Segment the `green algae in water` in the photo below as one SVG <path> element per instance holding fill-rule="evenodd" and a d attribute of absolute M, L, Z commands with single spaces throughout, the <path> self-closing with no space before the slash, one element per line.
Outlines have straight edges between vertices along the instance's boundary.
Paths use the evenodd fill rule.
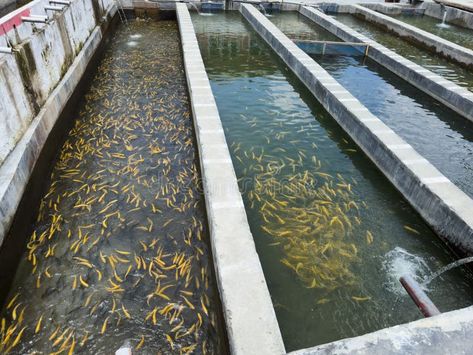
<path fill-rule="evenodd" d="M 362 153 L 298 80 L 236 12 L 214 15 L 211 22 L 197 15 L 192 17 L 222 121 L 243 196 L 251 229 L 263 267 L 287 350 L 295 350 L 365 333 L 422 317 L 396 279 L 407 271 L 420 279 L 453 260 L 441 241 L 437 238 L 369 160 Z M 472 304 L 471 284 L 465 277 L 465 270 L 457 270 L 445 278 L 442 285 L 433 285 L 429 294 L 443 311 L 454 309 Z M 324 219 L 322 206 L 331 199 L 334 207 Z M 343 220 L 344 232 L 335 217 L 343 218 L 344 213 L 349 221 Z M 311 267 L 319 268 L 322 272 L 315 274 Z M 330 240 L 335 244 L 327 246 Z"/>
<path fill-rule="evenodd" d="M 90 87 L 72 119 L 75 123 L 63 145 L 54 166 L 26 252 L 20 264 L 7 301 L 3 308 L 0 353 L 76 353 L 101 354 L 115 352 L 127 339 L 139 353 L 219 353 L 223 351 L 221 334 L 217 326 L 217 305 L 207 244 L 207 228 L 186 86 L 181 57 L 177 24 L 169 21 L 153 22 L 136 20 L 117 30 L 104 54 Z"/>

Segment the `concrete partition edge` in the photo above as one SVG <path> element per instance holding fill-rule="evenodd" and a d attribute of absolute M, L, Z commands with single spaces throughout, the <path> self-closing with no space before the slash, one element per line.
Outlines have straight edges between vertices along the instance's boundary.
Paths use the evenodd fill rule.
<path fill-rule="evenodd" d="M 201 169 L 215 270 L 231 353 L 244 355 L 255 354 L 284 354 L 285 350 L 274 310 L 263 272 L 248 223 L 246 214 L 217 107 L 204 66 L 190 14 L 185 4 L 179 3 L 176 7 L 189 94 L 198 146 Z"/>
<path fill-rule="evenodd" d="M 369 44 L 368 56 L 386 68 L 411 84 L 471 121 L 473 121 L 473 93 L 409 60 L 397 54 L 393 51 L 368 38 L 320 11 L 316 9 L 308 7 L 301 7 L 299 12 L 306 17 L 343 40 L 349 42 L 355 42 Z M 350 6 L 353 10 L 355 6 Z"/>
<path fill-rule="evenodd" d="M 419 28 L 368 8 L 360 5 L 353 5 L 351 13 L 361 16 L 370 22 L 375 23 L 384 27 L 404 38 L 407 38 L 420 44 L 427 47 L 438 54 L 456 62 L 473 68 L 473 50 L 461 46 Z"/>
<path fill-rule="evenodd" d="M 310 57 L 304 52 L 253 6 L 243 4 L 240 10 L 243 15 L 254 28 L 307 87 L 315 97 L 366 154 L 436 232 L 455 246 L 467 252 L 473 253 L 473 200 L 464 193 L 377 117 L 375 116 Z"/>
<path fill-rule="evenodd" d="M 473 338 L 464 335 L 473 333 L 473 306 L 445 313 L 439 315 L 384 329 L 356 337 L 344 339 L 314 347 L 291 352 L 290 355 L 324 355 L 335 354 L 342 355 L 381 354 L 385 355 L 414 354 L 467 354 L 473 347 Z"/>
<path fill-rule="evenodd" d="M 61 113 L 80 81 L 86 69 L 102 40 L 103 31 L 116 13 L 116 6 L 112 3 L 106 11 L 101 22 L 96 25 L 64 75 L 43 105 L 13 149 L 0 166 L 0 247 L 8 232 L 23 194 L 41 151 L 49 135 Z"/>

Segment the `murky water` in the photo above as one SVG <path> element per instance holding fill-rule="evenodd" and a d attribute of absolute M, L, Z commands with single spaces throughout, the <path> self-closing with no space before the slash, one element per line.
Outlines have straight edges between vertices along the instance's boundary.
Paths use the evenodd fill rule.
<path fill-rule="evenodd" d="M 16 0 L 18 1 L 14 1 L 10 4 L 6 6 L 4 4 L 0 4 L 0 17 L 2 17 L 15 10 L 23 6 L 32 1 L 33 0 Z"/>
<path fill-rule="evenodd" d="M 172 353 L 222 353 L 222 338 L 217 326 L 217 311 L 207 238 L 207 229 L 186 86 L 181 57 L 177 24 L 172 21 L 130 21 L 129 27 L 120 27 L 115 33 L 104 53 L 90 87 L 71 120 L 76 120 L 57 156 L 26 252 L 20 264 L 7 301 L 2 311 L 0 352 L 22 354 L 65 353 L 112 354 L 127 340 L 141 354 Z"/>
<path fill-rule="evenodd" d="M 426 49 L 423 49 L 400 38 L 396 35 L 384 31 L 375 25 L 349 14 L 335 14 L 334 17 L 342 23 L 350 27 L 354 30 L 374 40 L 392 50 L 398 54 L 431 71 L 457 84 L 466 88 L 473 92 L 473 73 L 460 65 L 455 64 L 433 53 Z"/>
<path fill-rule="evenodd" d="M 298 80 L 251 28 L 237 12 L 215 15 L 211 21 L 197 15 L 192 17 L 205 63 L 216 99 L 242 192 L 251 228 L 266 277 L 287 350 L 294 350 L 365 333 L 422 317 L 397 280 L 403 273 L 409 273 L 419 280 L 454 259 L 444 246 L 386 179 L 357 147 Z M 473 301 L 472 282 L 462 268 L 448 273 L 427 292 L 443 312 L 470 305 Z M 275 16 L 270 18 L 279 24 L 282 20 Z"/>
<path fill-rule="evenodd" d="M 448 23 L 447 26 L 439 26 L 442 22 L 441 20 L 428 16 L 404 15 L 392 16 L 399 20 L 419 28 L 466 48 L 473 49 L 473 30 L 463 27 Z"/>

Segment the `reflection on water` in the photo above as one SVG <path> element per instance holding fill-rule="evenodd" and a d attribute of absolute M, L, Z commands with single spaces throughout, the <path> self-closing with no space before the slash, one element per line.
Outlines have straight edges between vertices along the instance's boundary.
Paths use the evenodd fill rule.
<path fill-rule="evenodd" d="M 465 192 L 473 197 L 473 123 L 464 118 L 409 84 L 380 65 L 369 59 L 364 60 L 356 57 L 338 56 L 323 56 L 315 59 L 372 112 L 382 120 Z"/>
<path fill-rule="evenodd" d="M 54 166 L 25 255 L 19 266 L 9 297 L 2 311 L 0 353 L 60 353 L 111 354 L 127 340 L 140 354 L 173 353 L 221 353 L 221 339 L 217 331 L 215 301 L 207 240 L 207 232 L 190 115 L 179 45 L 177 23 L 168 21 L 154 22 L 130 21 L 129 27 L 120 27 L 110 41 L 89 89 L 74 115 L 75 123 L 63 145 Z M 129 47 L 131 37 L 136 46 Z"/>
<path fill-rule="evenodd" d="M 401 248 L 433 270 L 454 260 L 444 246 L 375 167 L 264 42 L 251 29 L 237 12 L 215 15 L 210 22 L 198 16 L 192 18 L 230 148 L 234 165 L 242 191 L 249 221 L 268 284 L 287 350 L 299 349 L 365 333 L 423 317 L 407 295 L 394 292 L 389 286 L 393 276 L 392 269 L 383 267 L 391 257 L 391 251 Z M 473 300 L 471 284 L 463 268 L 448 274 L 429 294 L 443 312 L 469 305 Z M 275 14 L 270 20 L 281 21 Z"/>
<path fill-rule="evenodd" d="M 342 40 L 322 28 L 318 31 L 313 31 L 313 22 L 306 17 L 296 12 L 283 12 L 275 14 L 271 21 L 290 38 L 300 40 L 318 40 L 342 42 Z"/>
<path fill-rule="evenodd" d="M 455 64 L 425 49 L 420 48 L 415 45 L 392 34 L 384 31 L 375 25 L 348 14 L 337 14 L 336 19 L 356 31 L 376 41 L 404 57 L 447 79 L 452 81 L 459 85 L 464 87 L 473 92 L 473 73 L 460 65 Z"/>
<path fill-rule="evenodd" d="M 439 26 L 442 21 L 432 17 L 428 16 L 397 15 L 399 16 L 393 16 L 394 18 L 419 28 L 466 48 L 473 49 L 473 30 L 448 23 L 448 26 Z"/>

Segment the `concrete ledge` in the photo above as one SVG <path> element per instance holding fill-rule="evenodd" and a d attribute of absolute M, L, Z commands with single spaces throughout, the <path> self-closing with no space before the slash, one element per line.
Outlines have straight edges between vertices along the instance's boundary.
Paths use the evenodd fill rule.
<path fill-rule="evenodd" d="M 44 145 L 51 131 L 65 106 L 81 79 L 89 62 L 102 40 L 101 22 L 94 29 L 65 74 L 50 95 L 41 109 L 29 125 L 27 129 L 0 167 L 0 247 L 7 234 L 29 179 Z M 112 4 L 103 18 L 104 21 L 110 21 L 116 11 L 116 7 Z"/>
<path fill-rule="evenodd" d="M 301 7 L 300 13 L 335 35 L 345 41 L 363 43 L 369 44 L 368 56 L 377 62 L 419 89 L 441 102 L 471 121 L 473 121 L 473 93 L 414 63 L 372 40 L 316 9 L 307 7 Z"/>
<path fill-rule="evenodd" d="M 442 20 L 444 15 L 444 11 L 446 11 L 446 22 L 449 23 L 468 28 L 473 29 L 473 13 L 469 11 L 461 10 L 463 9 L 448 6 L 451 3 L 452 6 L 459 5 L 456 1 L 443 0 L 442 3 L 446 5 L 444 8 L 440 4 L 432 2 L 424 2 L 421 7 L 425 10 L 424 14 L 438 19 Z"/>
<path fill-rule="evenodd" d="M 243 4 L 240 10 L 243 15 L 254 28 L 285 62 L 306 86 L 323 106 L 375 164 L 437 233 L 462 250 L 473 253 L 473 201 L 378 118 L 374 115 L 334 79 L 318 64 L 298 47 L 253 6 Z"/>
<path fill-rule="evenodd" d="M 253 354 L 284 354 L 285 350 L 274 310 L 251 232 L 249 227 L 245 210 L 218 111 L 207 76 L 189 12 L 185 4 L 176 4 L 176 8 L 181 37 L 185 69 L 199 151 L 200 162 L 217 283 L 222 303 L 231 353 L 244 355 Z"/>
<path fill-rule="evenodd" d="M 368 21 L 384 27 L 403 38 L 407 39 L 429 49 L 438 54 L 450 60 L 469 67 L 473 69 L 473 50 L 468 49 L 437 36 L 421 29 L 380 13 L 359 5 L 353 5 L 351 9 L 351 13 L 361 17 Z"/>
<path fill-rule="evenodd" d="M 444 14 L 446 10 L 446 22 L 467 28 L 473 29 L 473 13 L 457 8 L 448 6 L 449 1 L 444 0 L 441 2 L 447 5 L 443 7 L 441 4 L 433 2 L 424 2 L 418 7 L 413 7 L 399 6 L 395 4 L 371 3 L 363 3 L 362 5 L 367 8 L 389 15 L 410 14 L 418 14 L 433 17 L 439 20 L 443 20 Z M 455 1 L 451 1 L 452 5 L 457 3 Z"/>
<path fill-rule="evenodd" d="M 473 348 L 473 339 L 470 335 L 473 331 L 473 306 L 459 310 L 453 311 L 436 316 L 381 330 L 361 336 L 345 339 L 311 348 L 291 352 L 290 355 L 309 355 L 336 354 L 340 355 L 347 354 L 353 355 L 376 354 L 390 355 L 422 354 L 436 355 L 453 354 L 469 354 Z"/>

